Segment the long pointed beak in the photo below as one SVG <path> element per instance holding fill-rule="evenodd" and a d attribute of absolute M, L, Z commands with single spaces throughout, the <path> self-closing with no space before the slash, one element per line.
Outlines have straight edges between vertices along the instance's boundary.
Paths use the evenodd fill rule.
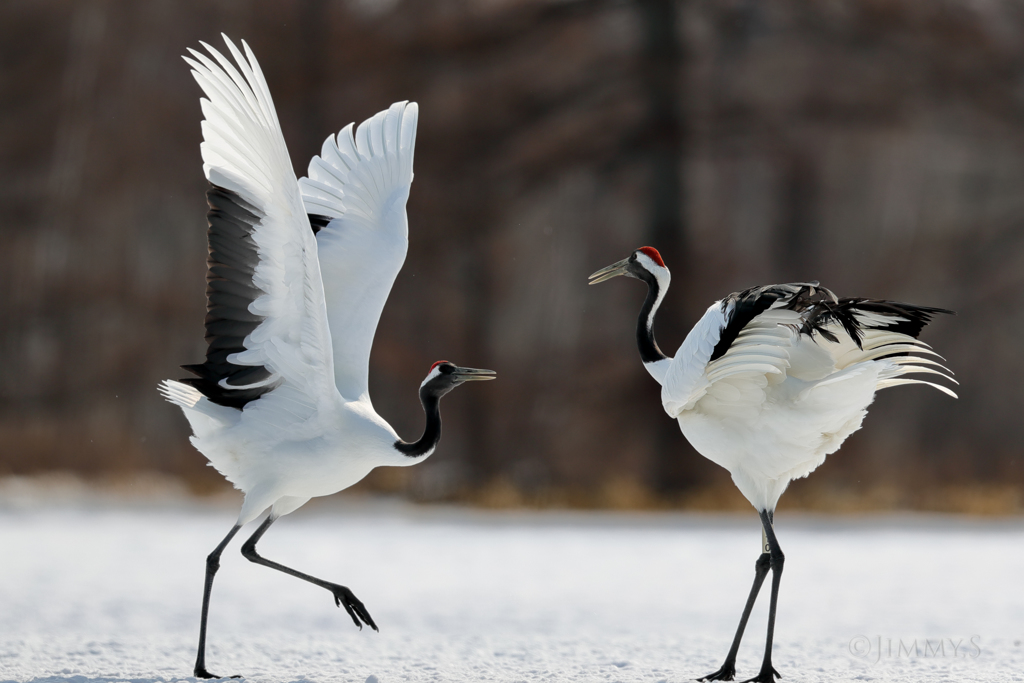
<path fill-rule="evenodd" d="M 461 381 L 480 381 L 496 379 L 496 372 L 492 370 L 460 367 L 456 367 L 453 373 L 454 377 Z"/>
<path fill-rule="evenodd" d="M 599 283 L 617 276 L 628 274 L 627 268 L 629 263 L 629 259 L 624 259 L 593 273 L 589 277 L 589 284 L 591 285 Z"/>

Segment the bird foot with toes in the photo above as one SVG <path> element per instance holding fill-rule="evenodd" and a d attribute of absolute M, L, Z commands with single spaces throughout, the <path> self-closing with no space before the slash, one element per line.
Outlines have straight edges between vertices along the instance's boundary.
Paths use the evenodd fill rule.
<path fill-rule="evenodd" d="M 720 669 L 712 673 L 697 679 L 699 681 L 733 681 L 735 678 L 735 667 L 730 665 L 723 665 Z"/>
<path fill-rule="evenodd" d="M 344 586 L 334 585 L 330 589 L 334 596 L 336 605 L 345 609 L 357 627 L 361 630 L 364 623 L 375 631 L 379 630 L 372 618 L 361 601 L 353 594 L 351 590 Z"/>
<path fill-rule="evenodd" d="M 770 666 L 766 669 L 762 669 L 756 677 L 746 680 L 741 683 L 776 683 L 776 679 L 782 676 L 772 667 Z"/>
<path fill-rule="evenodd" d="M 204 668 L 197 668 L 194 671 L 194 677 L 198 679 L 239 679 L 243 677 L 241 675 L 221 676 L 211 673 Z"/>

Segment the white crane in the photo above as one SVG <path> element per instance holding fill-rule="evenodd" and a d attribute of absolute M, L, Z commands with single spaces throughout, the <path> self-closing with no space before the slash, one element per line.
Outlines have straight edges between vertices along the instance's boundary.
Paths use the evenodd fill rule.
<path fill-rule="evenodd" d="M 935 314 L 952 311 L 887 301 L 838 297 L 815 282 L 762 286 L 735 293 L 711 305 L 687 336 L 674 357 L 663 355 L 652 335 L 654 317 L 670 285 L 670 274 L 657 249 L 642 246 L 625 259 L 591 274 L 590 285 L 623 275 L 642 280 L 649 286 L 636 331 L 640 355 L 646 369 L 661 385 L 664 410 L 678 421 L 683 434 L 700 454 L 728 470 L 736 486 L 758 511 L 762 526 L 762 553 L 755 564 L 755 578 L 730 650 L 721 668 L 700 680 L 734 680 L 736 656 L 750 612 L 769 569 L 773 575 L 765 651 L 759 675 L 747 682 L 772 683 L 779 674 L 772 666 L 772 647 L 779 585 L 785 559 L 772 526 L 777 502 L 791 480 L 807 476 L 860 427 L 877 389 L 906 384 L 927 384 L 955 398 L 949 388 L 905 375 L 926 372 L 953 381 L 945 367 L 920 355 L 938 355 L 916 337 Z"/>
<path fill-rule="evenodd" d="M 315 497 L 333 494 L 358 482 L 377 466 L 410 466 L 431 455 L 441 435 L 439 400 L 465 381 L 495 379 L 493 371 L 459 367 L 445 360 L 434 363 L 418 391 L 427 419 L 422 438 L 406 443 L 373 409 L 367 389 L 370 346 L 385 302 L 406 255 L 408 244 L 406 203 L 410 190 L 418 109 L 415 103 L 399 102 L 353 129 L 351 124 L 327 139 L 309 166 L 308 177 L 296 180 L 266 81 L 250 48 L 242 42 L 245 55 L 224 35 L 235 64 L 204 42 L 210 56 L 192 50 L 185 59 L 205 94 L 202 153 L 208 188 L 209 242 L 205 363 L 183 367 L 198 377 L 161 383 L 163 397 L 181 407 L 193 430 L 192 444 L 246 496 L 236 523 L 208 557 L 195 677 L 214 678 L 205 665 L 206 628 L 211 590 L 221 553 L 241 527 L 269 508 L 269 514 L 241 549 L 248 560 L 286 573 L 327 589 L 361 629 L 363 623 L 378 629 L 364 606 L 347 587 L 318 579 L 260 556 L 255 546 L 273 522 Z"/>

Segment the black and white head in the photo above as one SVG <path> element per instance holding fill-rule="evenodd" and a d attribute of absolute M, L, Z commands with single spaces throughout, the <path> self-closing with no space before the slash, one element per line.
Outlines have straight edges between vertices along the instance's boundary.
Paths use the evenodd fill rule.
<path fill-rule="evenodd" d="M 671 278 L 669 270 L 665 265 L 659 252 L 653 247 L 645 246 L 637 249 L 626 259 L 615 263 L 594 273 L 588 277 L 591 285 L 622 275 L 642 280 L 650 285 L 657 284 L 657 289 L 664 291 L 667 287 Z"/>
<path fill-rule="evenodd" d="M 491 370 L 460 367 L 446 360 L 436 362 L 432 365 L 428 374 L 420 386 L 420 392 L 422 396 L 431 396 L 435 398 L 440 398 L 456 387 L 468 381 L 479 381 L 496 379 L 496 373 Z"/>

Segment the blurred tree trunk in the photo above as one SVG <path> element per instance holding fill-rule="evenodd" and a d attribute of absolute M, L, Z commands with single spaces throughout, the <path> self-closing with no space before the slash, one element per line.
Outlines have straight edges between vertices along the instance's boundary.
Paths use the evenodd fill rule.
<path fill-rule="evenodd" d="M 817 253 L 817 235 L 820 229 L 817 213 L 819 177 L 817 169 L 811 155 L 800 149 L 789 149 L 780 161 L 783 165 L 781 184 L 779 189 L 780 201 L 779 223 L 775 230 L 776 263 L 781 281 L 823 280 L 823 274 L 819 272 Z"/>
<path fill-rule="evenodd" d="M 648 103 L 647 129 L 643 135 L 645 152 L 649 160 L 650 204 L 649 231 L 651 242 L 662 254 L 673 271 L 673 282 L 681 282 L 688 270 L 684 217 L 685 188 L 682 176 L 682 162 L 685 151 L 684 139 L 685 129 L 678 96 L 682 83 L 682 51 L 678 35 L 676 0 L 637 0 L 644 25 L 644 41 L 641 67 Z M 676 332 L 678 323 L 669 322 L 661 329 Z"/>
<path fill-rule="evenodd" d="M 681 43 L 677 0 L 636 0 L 643 25 L 643 45 L 640 66 L 648 104 L 647 128 L 641 136 L 649 174 L 648 243 L 659 250 L 672 273 L 672 285 L 677 295 L 656 321 L 656 331 L 663 351 L 671 355 L 682 340 L 690 322 L 692 305 L 686 296 L 690 267 L 685 213 L 686 201 L 683 173 L 686 151 L 686 127 L 678 96 L 684 87 L 684 51 Z M 652 485 L 658 491 L 669 495 L 694 485 L 694 469 L 686 452 L 692 450 L 685 444 L 674 421 L 663 418 L 659 393 L 644 387 L 643 393 L 653 412 L 660 418 L 655 421 Z M 649 384 L 648 377 L 642 376 L 642 382 Z"/>
<path fill-rule="evenodd" d="M 328 60 L 326 44 L 329 39 L 327 4 L 324 0 L 305 0 L 300 10 L 300 29 L 299 33 L 301 56 L 299 62 L 301 73 L 295 75 L 300 81 L 302 88 L 301 98 L 304 102 L 301 113 L 300 150 L 312 149 L 314 154 L 318 154 L 324 138 L 332 131 L 332 127 L 324 125 L 322 100 L 323 84 L 328 81 L 326 69 Z M 305 175 L 306 165 L 309 155 L 300 156 L 302 160 L 294 167 L 298 176 Z"/>

